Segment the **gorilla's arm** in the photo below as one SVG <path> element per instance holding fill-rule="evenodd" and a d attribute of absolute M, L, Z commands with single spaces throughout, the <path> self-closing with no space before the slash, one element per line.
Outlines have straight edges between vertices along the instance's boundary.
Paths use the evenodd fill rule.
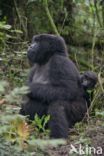
<path fill-rule="evenodd" d="M 78 94 L 79 93 L 78 90 L 80 86 L 78 86 L 78 76 L 77 70 L 73 63 L 68 59 L 64 59 L 64 57 L 62 57 L 56 56 L 58 57 L 53 57 L 55 58 L 51 61 L 52 63 L 50 65 L 50 82 L 46 84 L 34 83 L 32 83 L 29 85 L 30 89 L 30 93 L 31 94 L 27 95 L 33 98 L 40 98 L 44 100 L 44 99 L 48 101 L 60 100 L 68 100 L 75 99 Z M 74 74 L 73 72 L 74 70 Z"/>
<path fill-rule="evenodd" d="M 49 101 L 62 100 L 66 100 L 70 99 L 70 100 L 75 98 L 76 94 L 72 91 L 71 93 L 70 90 L 68 87 L 60 86 L 62 87 L 58 86 L 54 86 L 49 84 L 43 85 L 45 84 L 31 84 L 30 87 L 30 94 L 29 92 L 28 96 L 34 98 L 38 98 L 46 101 L 46 99 L 49 103 Z"/>

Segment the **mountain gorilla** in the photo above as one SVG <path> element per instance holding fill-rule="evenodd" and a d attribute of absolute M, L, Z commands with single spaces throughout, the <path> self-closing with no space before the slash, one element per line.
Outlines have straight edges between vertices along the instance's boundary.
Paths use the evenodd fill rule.
<path fill-rule="evenodd" d="M 84 72 L 84 73 L 80 75 L 81 83 L 85 91 L 85 95 L 84 96 L 87 102 L 87 106 L 89 107 L 91 103 L 91 102 L 93 99 L 93 95 L 95 86 L 98 80 L 98 78 L 95 72 L 89 71 L 88 71 Z"/>
<path fill-rule="evenodd" d="M 22 105 L 20 112 L 23 115 L 29 115 L 30 120 L 33 120 L 36 113 L 40 116 L 49 114 L 51 118 L 48 124 L 48 128 L 51 130 L 51 134 L 50 134 L 52 138 L 67 138 L 68 136 L 68 129 L 72 127 L 75 123 L 83 119 L 84 116 L 87 110 L 87 102 L 85 96 L 85 90 L 82 84 L 80 74 L 73 62 L 68 58 L 68 53 L 67 51 L 65 42 L 62 37 L 61 37 L 54 35 L 44 34 L 40 34 L 42 35 L 37 35 L 33 37 L 32 43 L 30 47 L 28 48 L 28 52 L 27 54 L 29 61 L 32 66 L 28 80 L 27 85 L 28 85 L 30 89 L 30 93 L 26 95 L 26 98 Z"/>

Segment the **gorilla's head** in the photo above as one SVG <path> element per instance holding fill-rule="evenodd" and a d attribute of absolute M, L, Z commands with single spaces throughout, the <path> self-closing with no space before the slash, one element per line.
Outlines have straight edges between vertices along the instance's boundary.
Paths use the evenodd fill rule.
<path fill-rule="evenodd" d="M 97 74 L 95 72 L 89 71 L 87 71 L 81 75 L 81 79 L 82 85 L 85 89 L 91 90 L 94 89 L 95 86 L 98 80 Z"/>
<path fill-rule="evenodd" d="M 29 61 L 29 62 L 33 64 L 36 63 L 43 64 L 47 62 L 52 55 L 56 54 L 60 55 L 67 56 L 67 52 L 64 39 L 62 37 L 54 35 L 46 34 L 40 34 L 42 35 L 37 35 L 33 36 L 32 42 L 29 48 L 28 49 L 28 55 L 27 53 Z"/>

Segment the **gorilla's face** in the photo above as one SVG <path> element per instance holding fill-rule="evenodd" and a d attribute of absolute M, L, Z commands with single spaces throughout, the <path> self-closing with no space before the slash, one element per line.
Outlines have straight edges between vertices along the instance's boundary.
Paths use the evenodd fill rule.
<path fill-rule="evenodd" d="M 40 35 L 37 35 L 33 37 L 32 42 L 29 48 L 28 49 L 28 54 L 27 52 L 28 58 L 30 63 L 32 64 L 36 63 L 43 64 L 48 61 L 51 56 L 55 54 L 60 54 L 61 56 L 61 54 L 65 55 L 65 52 L 64 52 L 66 48 L 65 46 L 64 39 L 63 41 L 62 37 L 59 37 L 55 35 L 49 35 L 44 34 Z"/>
<path fill-rule="evenodd" d="M 50 46 L 48 42 L 44 41 L 32 41 L 32 43 L 28 49 L 28 55 L 27 53 L 29 61 L 32 63 L 36 63 L 43 62 L 46 57 L 48 57 L 48 53 L 49 54 L 52 52 L 48 50 L 50 50 Z"/>
<path fill-rule="evenodd" d="M 94 88 L 96 84 L 98 79 L 96 73 L 95 73 L 91 71 L 88 71 L 84 73 L 81 77 L 82 84 L 85 89 L 90 89 L 88 90 L 94 89 Z"/>

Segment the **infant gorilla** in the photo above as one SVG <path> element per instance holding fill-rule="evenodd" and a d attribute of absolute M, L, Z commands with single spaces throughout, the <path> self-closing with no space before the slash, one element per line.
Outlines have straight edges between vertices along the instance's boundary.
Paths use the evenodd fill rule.
<path fill-rule="evenodd" d="M 28 80 L 27 86 L 28 85 L 30 89 L 30 93 L 26 95 L 25 101 L 22 105 L 20 112 L 23 115 L 29 115 L 30 120 L 33 120 L 36 113 L 40 116 L 49 114 L 51 118 L 48 124 L 48 128 L 51 130 L 51 134 L 50 134 L 52 138 L 67 138 L 68 136 L 68 129 L 72 127 L 75 123 L 82 120 L 87 110 L 86 88 L 84 88 L 84 75 L 80 76 L 80 74 L 73 62 L 68 58 L 68 53 L 67 51 L 65 42 L 62 37 L 54 35 L 46 34 L 40 34 L 42 35 L 37 35 L 33 37 L 31 46 L 28 48 L 28 52 L 27 54 L 29 61 L 32 66 Z"/>

